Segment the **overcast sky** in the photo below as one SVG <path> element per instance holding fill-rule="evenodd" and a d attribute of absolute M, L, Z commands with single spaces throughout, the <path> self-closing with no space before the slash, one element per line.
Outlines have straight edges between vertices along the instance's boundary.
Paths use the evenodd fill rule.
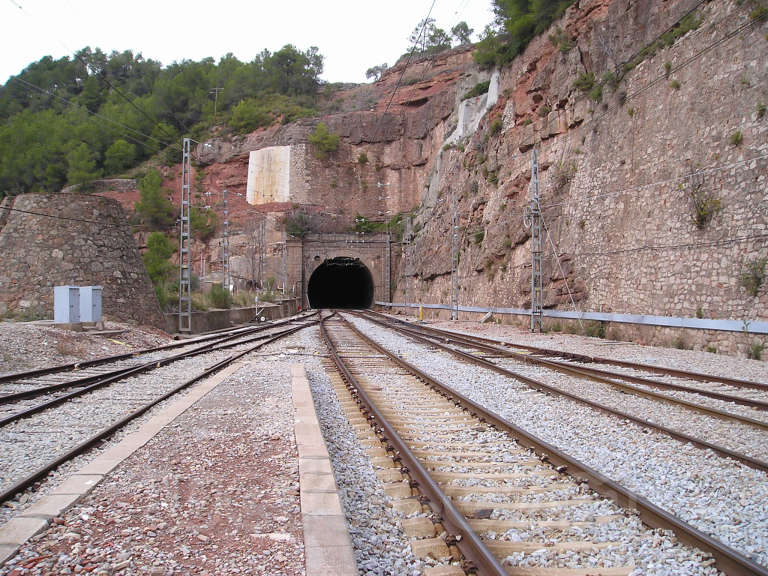
<path fill-rule="evenodd" d="M 249 61 L 264 48 L 274 52 L 289 42 L 303 50 L 314 44 L 325 58 L 323 79 L 330 82 L 366 82 L 365 69 L 386 62 L 391 66 L 408 48 L 408 37 L 419 21 L 427 15 L 433 0 L 281 0 L 266 2 L 258 0 L 181 1 L 173 0 L 134 0 L 130 1 L 100 0 L 0 0 L 0 55 L 0 83 L 19 73 L 29 64 L 47 55 L 57 58 L 72 54 L 85 46 L 98 47 L 107 53 L 129 49 L 166 64 L 185 59 L 199 60 L 210 55 L 217 59 L 230 51 L 242 61 Z M 473 40 L 492 19 L 491 0 L 436 0 L 432 15 L 439 26 L 447 31 L 463 19 L 475 30 Z"/>

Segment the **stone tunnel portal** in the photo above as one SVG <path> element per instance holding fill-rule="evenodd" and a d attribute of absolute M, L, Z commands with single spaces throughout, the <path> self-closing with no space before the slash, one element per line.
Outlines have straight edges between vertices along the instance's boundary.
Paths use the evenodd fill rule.
<path fill-rule="evenodd" d="M 310 276 L 307 288 L 307 296 L 311 307 L 315 309 L 328 308 L 370 308 L 373 302 L 374 290 L 374 284 L 372 276 L 369 270 L 358 258 L 341 257 L 326 259 Z"/>

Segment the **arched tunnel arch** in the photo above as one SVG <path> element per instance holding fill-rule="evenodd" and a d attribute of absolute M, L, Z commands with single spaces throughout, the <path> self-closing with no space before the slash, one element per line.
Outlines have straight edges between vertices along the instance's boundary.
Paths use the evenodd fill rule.
<path fill-rule="evenodd" d="M 310 276 L 307 287 L 307 296 L 311 307 L 315 309 L 326 308 L 370 308 L 373 302 L 374 290 L 373 278 L 369 269 L 358 258 L 342 257 L 338 257 L 324 260 Z"/>

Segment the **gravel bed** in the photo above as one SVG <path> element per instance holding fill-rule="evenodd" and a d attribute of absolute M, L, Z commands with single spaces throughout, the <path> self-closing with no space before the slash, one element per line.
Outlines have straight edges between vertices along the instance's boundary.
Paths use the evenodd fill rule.
<path fill-rule="evenodd" d="M 0 374 L 29 370 L 54 365 L 69 363 L 123 353 L 128 351 L 157 346 L 171 342 L 171 338 L 161 330 L 145 326 L 140 327 L 109 321 L 105 323 L 105 330 L 126 330 L 122 333 L 113 335 L 98 335 L 87 332 L 76 332 L 55 327 L 51 322 L 9 322 L 0 322 Z"/>
<path fill-rule="evenodd" d="M 5 488 L 51 461 L 55 456 L 76 445 L 87 437 L 109 425 L 132 410 L 167 391 L 236 351 L 250 347 L 253 343 L 178 361 L 157 369 L 94 391 L 56 408 L 0 428 L 0 490 Z M 99 453 L 97 449 L 61 466 L 44 480 L 38 490 L 25 492 L 0 507 L 0 523 L 4 523 L 18 511 L 27 508 L 52 489 L 68 474 L 84 465 Z M 158 405 L 99 446 L 107 448 L 119 440 L 158 410 Z"/>
<path fill-rule="evenodd" d="M 390 499 L 383 491 L 368 457 L 365 453 L 338 402 L 338 398 L 320 358 L 313 354 L 324 355 L 327 351 L 320 338 L 318 328 L 310 328 L 298 334 L 305 351 L 312 352 L 313 356 L 303 358 L 314 400 L 318 418 L 331 460 L 350 534 L 359 571 L 363 576 L 416 576 L 422 573 L 423 564 L 411 553 L 408 539 L 399 527 L 399 516 L 389 505 Z"/>
<path fill-rule="evenodd" d="M 473 451 L 484 451 L 491 460 L 503 463 L 493 468 L 492 473 L 519 474 L 525 478 L 526 485 L 548 487 L 544 492 L 511 495 L 500 493 L 478 493 L 456 497 L 455 502 L 537 503 L 571 499 L 584 501 L 576 506 L 549 508 L 532 511 L 493 509 L 491 519 L 526 521 L 537 520 L 588 521 L 589 527 L 556 531 L 539 528 L 526 539 L 543 544 L 542 550 L 527 554 L 517 553 L 507 556 L 504 560 L 509 566 L 522 567 L 577 568 L 635 566 L 634 574 L 665 576 L 669 574 L 713 575 L 718 573 L 700 553 L 677 543 L 673 535 L 645 529 L 635 516 L 623 513 L 616 505 L 569 478 L 558 475 L 547 466 L 537 462 L 533 453 L 523 449 L 505 433 L 480 426 L 477 420 L 460 425 L 452 441 L 477 443 Z M 415 387 L 411 378 L 375 373 L 367 378 L 371 385 L 382 387 L 393 400 L 390 405 L 416 426 L 420 420 L 426 425 L 416 443 L 430 442 L 436 422 L 430 418 L 420 418 L 417 406 L 424 402 L 409 392 Z M 609 545 L 606 549 L 579 551 L 544 550 L 544 545 L 565 542 L 570 540 L 584 540 Z M 435 469 L 442 472 L 477 473 L 477 467 L 459 459 L 437 465 Z M 502 533 L 491 532 L 483 535 L 491 540 L 514 542 L 523 540 L 521 531 L 509 530 Z M 500 480 L 492 481 L 484 480 L 486 485 L 500 487 L 509 485 Z M 423 387 L 424 398 L 433 396 L 435 401 L 440 397 Z M 608 522 L 598 525 L 593 523 L 598 517 L 611 517 Z M 551 471 L 551 476 L 540 476 L 534 473 Z M 506 455 L 498 449 L 499 444 L 505 446 Z M 437 451 L 444 452 L 436 442 Z"/>
<path fill-rule="evenodd" d="M 86 572 L 100 575 L 265 574 L 277 576 L 298 576 L 305 573 L 299 498 L 298 461 L 294 437 L 289 362 L 274 358 L 249 362 L 168 426 L 109 475 L 92 492 L 22 548 L 19 554 L 0 570 L 0 574 L 68 574 Z"/>
<path fill-rule="evenodd" d="M 577 335 L 554 333 L 533 333 L 507 325 L 485 324 L 469 321 L 427 321 L 427 326 L 461 333 L 505 340 L 512 343 L 536 346 L 544 348 L 647 364 L 764 383 L 768 384 L 768 362 L 714 354 L 706 352 L 647 346 L 629 342 L 614 341 Z"/>
<path fill-rule="evenodd" d="M 700 413 L 682 406 L 642 397 L 613 388 L 609 385 L 556 372 L 547 368 L 536 367 L 513 360 L 505 359 L 495 359 L 494 363 L 512 371 L 543 382 L 554 387 L 646 420 L 768 462 L 768 431 L 742 422 L 732 421 Z"/>
<path fill-rule="evenodd" d="M 448 354 L 434 351 L 361 319 L 348 317 L 361 329 L 392 351 L 476 401 L 566 452 L 703 531 L 721 540 L 761 564 L 768 566 L 768 518 L 764 506 L 768 499 L 768 476 L 737 463 L 623 420 L 605 415 L 571 401 L 539 394 L 505 377 L 461 363 Z M 584 354 L 588 350 L 573 350 Z"/>

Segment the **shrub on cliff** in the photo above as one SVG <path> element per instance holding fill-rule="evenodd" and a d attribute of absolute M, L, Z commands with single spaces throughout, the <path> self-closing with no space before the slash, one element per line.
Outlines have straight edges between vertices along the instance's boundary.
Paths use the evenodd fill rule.
<path fill-rule="evenodd" d="M 309 137 L 309 141 L 312 146 L 314 155 L 318 159 L 323 160 L 327 159 L 331 154 L 337 150 L 339 145 L 339 135 L 328 131 L 327 127 L 324 123 L 320 122 L 313 133 Z"/>
<path fill-rule="evenodd" d="M 162 175 L 156 169 L 152 169 L 139 181 L 140 201 L 134 204 L 135 211 L 140 220 L 152 230 L 164 230 L 168 228 L 174 223 L 177 211 L 167 196 L 167 192 L 162 186 Z"/>
<path fill-rule="evenodd" d="M 561 16 L 573 0 L 493 0 L 493 10 L 500 25 L 497 29 L 489 26 L 485 30 L 473 56 L 477 64 L 485 69 L 506 64 L 523 51 L 530 41 L 537 35 L 547 30 L 551 23 Z"/>

